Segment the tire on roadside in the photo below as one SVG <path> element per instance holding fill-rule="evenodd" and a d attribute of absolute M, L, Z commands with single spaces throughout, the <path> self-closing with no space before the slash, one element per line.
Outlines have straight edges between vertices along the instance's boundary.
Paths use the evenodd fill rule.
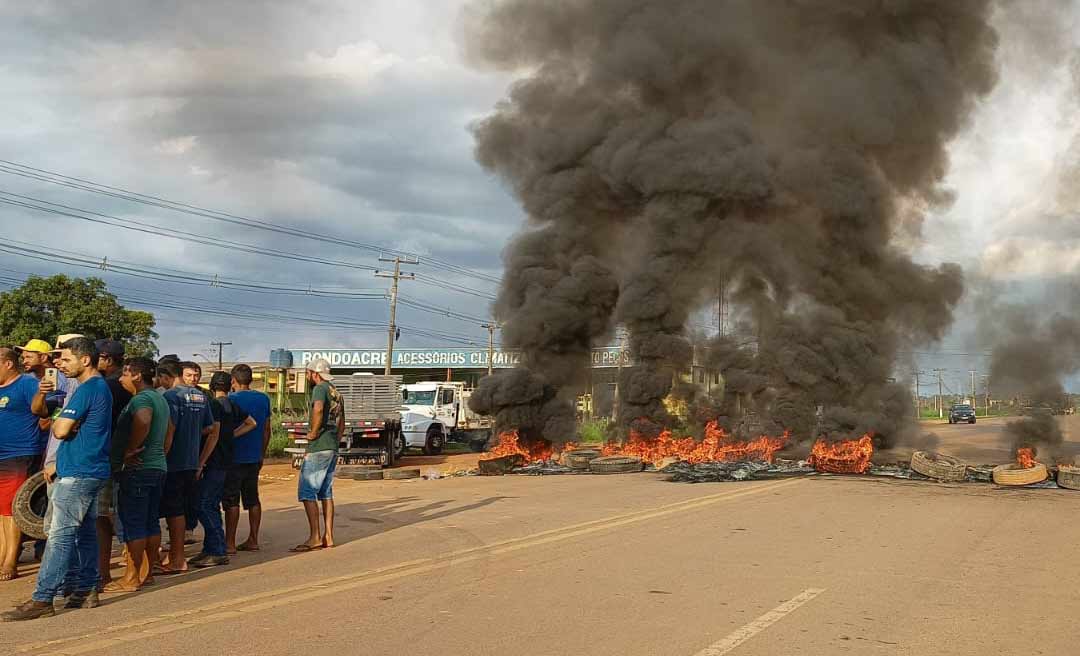
<path fill-rule="evenodd" d="M 14 522 L 21 532 L 28 536 L 38 540 L 47 538 L 44 527 L 44 517 L 47 501 L 46 483 L 43 472 L 38 472 L 29 477 L 20 487 L 13 498 L 12 513 Z"/>
<path fill-rule="evenodd" d="M 932 452 L 916 451 L 912 456 L 910 466 L 912 470 L 933 479 L 945 482 L 962 482 L 966 480 L 967 466 L 956 458 L 946 455 Z"/>
<path fill-rule="evenodd" d="M 1065 465 L 1060 465 L 1058 469 L 1057 483 L 1061 487 L 1074 490 L 1080 490 L 1080 467 Z"/>
<path fill-rule="evenodd" d="M 427 432 L 423 454 L 430 456 L 441 455 L 445 442 L 445 437 L 440 429 L 433 427 Z"/>
<path fill-rule="evenodd" d="M 594 449 L 575 449 L 565 454 L 565 465 L 573 469 L 585 471 L 589 470 L 591 461 L 592 461 L 602 456 L 601 451 Z"/>
<path fill-rule="evenodd" d="M 995 484 L 1005 486 L 1022 486 L 1042 482 L 1048 477 L 1048 471 L 1045 465 L 1037 462 L 1034 467 L 1024 468 L 1015 462 L 996 466 L 993 471 L 993 480 Z"/>
<path fill-rule="evenodd" d="M 639 472 L 644 468 L 641 459 L 635 457 L 619 456 L 607 456 L 593 459 L 589 462 L 589 471 L 596 474 L 609 474 Z"/>

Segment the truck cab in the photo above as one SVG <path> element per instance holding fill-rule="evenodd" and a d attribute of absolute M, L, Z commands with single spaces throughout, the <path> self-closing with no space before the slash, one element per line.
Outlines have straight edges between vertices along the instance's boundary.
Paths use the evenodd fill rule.
<path fill-rule="evenodd" d="M 403 407 L 402 418 L 405 447 L 422 449 L 425 455 L 437 455 L 441 453 L 446 443 L 452 441 L 468 442 L 476 451 L 476 442 L 486 443 L 490 435 L 490 421 L 470 411 L 467 402 L 472 390 L 466 390 L 464 382 L 420 382 L 403 386 Z"/>

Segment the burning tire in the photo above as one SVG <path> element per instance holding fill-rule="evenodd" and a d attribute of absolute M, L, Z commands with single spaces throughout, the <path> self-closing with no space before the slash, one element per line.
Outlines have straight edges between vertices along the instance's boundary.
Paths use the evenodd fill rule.
<path fill-rule="evenodd" d="M 638 472 L 642 470 L 643 464 L 640 458 L 619 456 L 608 456 L 592 459 L 588 465 L 589 471 L 596 474 L 608 474 Z"/>
<path fill-rule="evenodd" d="M 12 513 L 14 522 L 21 532 L 28 536 L 38 540 L 47 538 L 43 525 L 47 502 L 47 496 L 46 485 L 43 472 L 38 472 L 27 479 L 20 487 L 13 498 Z"/>
<path fill-rule="evenodd" d="M 1067 489 L 1080 490 L 1080 467 L 1065 465 L 1059 465 L 1058 472 L 1057 482 L 1059 486 Z"/>
<path fill-rule="evenodd" d="M 1042 482 L 1049 476 L 1046 466 L 1041 463 L 1037 463 L 1032 467 L 1025 468 L 1015 462 L 996 466 L 993 471 L 993 480 L 995 484 L 1006 486 L 1022 486 Z"/>
<path fill-rule="evenodd" d="M 931 452 L 917 451 L 912 456 L 910 465 L 912 470 L 933 479 L 946 482 L 961 482 L 966 480 L 967 466 L 955 458 L 947 455 Z"/>
<path fill-rule="evenodd" d="M 591 449 L 577 449 L 567 453 L 565 457 L 565 464 L 573 469 L 586 471 L 590 469 L 590 463 L 602 455 L 599 450 Z"/>

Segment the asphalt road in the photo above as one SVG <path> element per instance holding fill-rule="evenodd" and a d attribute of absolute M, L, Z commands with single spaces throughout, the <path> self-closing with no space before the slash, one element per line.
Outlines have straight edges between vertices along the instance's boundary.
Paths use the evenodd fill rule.
<path fill-rule="evenodd" d="M 945 485 L 852 477 L 814 477 L 776 482 L 694 485 L 668 483 L 659 475 L 463 478 L 433 481 L 338 482 L 339 548 L 306 554 L 287 553 L 305 532 L 302 514 L 291 500 L 295 480 L 280 466 L 266 486 L 265 551 L 236 558 L 231 566 L 177 577 L 135 595 L 107 596 L 103 606 L 24 624 L 0 624 L 0 653 L 180 654 L 205 653 L 312 654 L 574 654 L 722 656 L 773 656 L 777 654 L 1076 654 L 1073 617 L 1080 613 L 1080 599 L 1070 587 L 1080 526 L 1071 520 L 1080 508 L 1080 493 L 1054 490 L 1005 490 L 986 485 Z M 992 455 L 1002 427 L 991 423 L 940 428 L 941 449 L 962 455 Z M 15 601 L 30 591 L 32 575 L 0 587 L 0 601 Z"/>

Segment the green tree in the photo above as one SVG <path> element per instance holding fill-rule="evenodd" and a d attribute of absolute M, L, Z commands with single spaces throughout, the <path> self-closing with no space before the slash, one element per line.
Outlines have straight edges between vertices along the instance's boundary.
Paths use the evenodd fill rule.
<path fill-rule="evenodd" d="M 22 286 L 0 294 L 0 345 L 20 345 L 35 337 L 53 343 L 58 335 L 76 333 L 95 338 L 109 338 L 124 342 L 128 355 L 157 355 L 157 348 L 154 341 L 159 336 L 153 329 L 156 321 L 151 313 L 124 308 L 113 294 L 108 292 L 105 282 L 97 278 L 71 278 L 61 274 L 50 277 L 31 277 Z"/>

